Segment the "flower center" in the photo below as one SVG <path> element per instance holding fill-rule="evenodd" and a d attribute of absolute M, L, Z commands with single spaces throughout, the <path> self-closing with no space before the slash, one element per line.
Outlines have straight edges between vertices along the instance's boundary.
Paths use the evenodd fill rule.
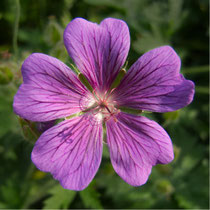
<path fill-rule="evenodd" d="M 110 95 L 110 93 L 106 93 L 102 94 L 94 91 L 93 92 L 89 99 L 87 109 L 83 110 L 83 112 L 88 112 L 92 114 L 96 120 L 97 121 L 108 121 L 112 116 L 115 121 L 116 121 L 116 119 L 115 115 L 120 112 L 120 110 L 116 108 L 116 104 Z"/>

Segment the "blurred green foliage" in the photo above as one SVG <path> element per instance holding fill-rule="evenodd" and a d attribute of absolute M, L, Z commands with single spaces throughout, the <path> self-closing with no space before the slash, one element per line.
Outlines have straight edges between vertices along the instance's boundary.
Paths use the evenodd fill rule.
<path fill-rule="evenodd" d="M 0 208 L 116 208 L 160 208 L 209 209 L 209 128 L 208 124 L 209 106 L 208 96 L 209 92 L 209 75 L 208 41 L 209 37 L 208 24 L 208 12 L 209 4 L 208 0 L 65 0 L 19 0 L 0 0 L 0 136 L 0 160 L 1 164 L 0 177 Z M 35 125 L 18 118 L 13 112 L 12 107 L 13 97 L 22 81 L 20 71 L 21 65 L 25 58 L 33 52 L 42 52 L 58 58 L 69 65 L 72 63 L 63 45 L 63 32 L 67 24 L 75 17 L 82 17 L 98 23 L 106 17 L 113 17 L 125 20 L 130 28 L 131 42 L 131 47 L 128 58 L 128 67 L 135 62 L 141 54 L 155 47 L 167 44 L 173 46 L 182 59 L 182 72 L 185 77 L 194 81 L 196 86 L 196 91 L 193 103 L 186 108 L 172 113 L 158 114 L 145 113 L 145 115 L 157 121 L 167 130 L 173 141 L 175 154 L 175 159 L 170 165 L 158 165 L 154 167 L 148 182 L 144 186 L 138 187 L 129 186 L 116 175 L 110 163 L 108 151 L 105 147 L 102 164 L 95 178 L 88 188 L 81 192 L 68 191 L 64 189 L 48 174 L 38 171 L 31 162 L 30 155 L 34 142 L 39 135 L 33 131 Z M 18 30 L 16 36 L 17 21 L 18 1 L 20 8 L 20 18 Z M 17 41 L 17 50 L 14 42 Z"/>

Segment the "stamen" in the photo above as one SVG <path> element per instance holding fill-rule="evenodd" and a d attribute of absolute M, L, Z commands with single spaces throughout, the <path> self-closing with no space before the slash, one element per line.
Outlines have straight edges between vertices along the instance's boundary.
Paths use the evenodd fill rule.
<path fill-rule="evenodd" d="M 118 112 L 119 113 L 118 109 L 115 107 L 116 105 L 115 101 L 111 99 L 111 97 L 110 96 L 113 91 L 114 90 L 109 91 L 105 91 L 103 94 L 99 93 L 94 89 L 92 92 L 92 99 L 90 98 L 87 109 L 83 110 L 83 112 L 90 112 L 90 114 L 92 114 L 97 121 L 107 121 L 111 118 L 113 118 L 116 123 L 117 121 L 117 120 L 115 116 Z"/>
<path fill-rule="evenodd" d="M 105 106 L 105 107 L 110 114 L 111 112 L 107 106 Z"/>

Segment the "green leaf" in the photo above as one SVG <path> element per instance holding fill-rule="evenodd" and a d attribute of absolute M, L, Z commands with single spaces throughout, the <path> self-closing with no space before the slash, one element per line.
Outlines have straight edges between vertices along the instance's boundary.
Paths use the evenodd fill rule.
<path fill-rule="evenodd" d="M 126 70 L 125 69 L 121 69 L 116 78 L 113 82 L 110 89 L 116 88 L 118 86 L 125 75 L 126 74 Z"/>
<path fill-rule="evenodd" d="M 141 110 L 130 108 L 124 107 L 120 107 L 120 110 L 127 113 L 139 115 L 140 113 L 141 115 L 143 111 Z"/>
<path fill-rule="evenodd" d="M 176 180 L 176 192 L 174 196 L 175 200 L 177 200 L 179 205 L 179 208 L 194 209 L 208 209 L 209 204 L 208 199 L 209 201 L 209 180 L 208 159 L 202 161 L 198 164 L 197 165 L 193 171 L 190 171 L 190 173 L 185 175 L 183 182 L 179 183 L 178 182 L 180 181 Z"/>
<path fill-rule="evenodd" d="M 12 102 L 14 93 L 12 87 L 9 85 L 3 85 L 5 86 L 0 86 L 0 124 L 0 137 L 2 136 L 9 131 L 14 130 L 12 131 L 16 131 L 19 129 L 18 125 L 17 118 L 13 111 Z"/>
<path fill-rule="evenodd" d="M 84 0 L 85 3 L 95 6 L 103 6 L 112 7 L 116 9 L 122 9 L 122 0 L 113 0 L 115 1 L 111 0 L 99 0 L 101 1 L 97 0 Z"/>
<path fill-rule="evenodd" d="M 20 206 L 21 201 L 21 197 L 20 193 L 19 193 L 17 188 L 15 187 L 15 183 L 10 180 L 8 180 L 5 184 L 0 187 L 1 199 L 3 199 L 5 202 L 7 206 L 7 208 L 14 208 Z"/>
<path fill-rule="evenodd" d="M 50 54 L 51 56 L 55 57 L 60 60 L 64 62 L 66 62 L 66 61 L 68 58 L 69 57 L 67 51 L 65 49 L 64 44 L 63 46 L 63 41 L 59 41 L 57 44 L 56 43 L 52 49 L 51 48 Z"/>
<path fill-rule="evenodd" d="M 86 88 L 92 92 L 93 90 L 93 89 L 89 82 L 85 76 L 86 75 L 84 75 L 81 73 L 79 73 L 78 76 L 79 80 L 86 86 Z"/>
<path fill-rule="evenodd" d="M 50 46 L 54 46 L 56 44 L 60 41 L 62 40 L 63 28 L 58 24 L 54 18 L 55 17 L 52 17 L 49 22 L 47 26 L 46 27 L 44 35 L 44 39 L 46 43 Z"/>
<path fill-rule="evenodd" d="M 50 197 L 44 201 L 44 209 L 67 209 L 71 203 L 74 199 L 76 195 L 76 193 L 75 191 L 71 191 L 63 188 L 59 185 L 56 185 L 49 191 L 51 195 L 51 197 Z"/>
<path fill-rule="evenodd" d="M 174 189 L 170 181 L 166 179 L 161 179 L 163 180 L 159 180 L 157 183 L 157 188 L 158 192 L 165 194 L 171 194 L 174 190 Z"/>
<path fill-rule="evenodd" d="M 163 114 L 163 118 L 164 116 L 165 120 L 168 120 L 173 121 L 178 119 L 179 117 L 180 112 L 179 114 L 180 111 L 178 109 L 177 111 L 171 112 L 167 112 Z"/>
<path fill-rule="evenodd" d="M 154 32 L 145 32 L 143 33 L 138 37 L 136 41 L 134 41 L 132 47 L 137 51 L 135 52 L 141 53 L 145 53 L 145 52 L 160 46 L 166 45 L 170 45 L 170 42 L 168 40 L 164 40 L 164 39 L 159 31 L 158 30 Z"/>
<path fill-rule="evenodd" d="M 196 93 L 205 94 L 209 94 L 209 88 L 204 86 L 197 86 L 195 87 Z"/>
<path fill-rule="evenodd" d="M 1 202 L 0 203 L 0 209 L 7 209 L 7 205 L 5 203 Z"/>
<path fill-rule="evenodd" d="M 24 138 L 27 140 L 28 140 L 33 143 L 35 143 L 35 142 L 41 134 L 41 133 L 38 129 L 35 122 L 29 121 L 22 118 L 19 118 L 19 122 L 21 126 Z"/>
<path fill-rule="evenodd" d="M 182 71 L 183 74 L 195 74 L 209 72 L 209 65 L 205 65 L 203 66 L 191 67 L 187 68 L 183 68 Z"/>
<path fill-rule="evenodd" d="M 7 84 L 11 82 L 13 78 L 13 74 L 11 70 L 11 69 L 6 66 L 0 66 L 0 84 L 3 85 Z"/>
<path fill-rule="evenodd" d="M 86 208 L 103 209 L 102 205 L 99 198 L 99 194 L 94 188 L 93 183 L 91 183 L 86 189 L 80 192 L 80 196 L 82 200 L 84 205 Z"/>

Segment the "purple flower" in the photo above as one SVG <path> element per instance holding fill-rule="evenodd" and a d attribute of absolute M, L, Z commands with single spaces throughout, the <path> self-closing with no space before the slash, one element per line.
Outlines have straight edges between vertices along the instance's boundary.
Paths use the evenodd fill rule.
<path fill-rule="evenodd" d="M 194 83 L 187 80 L 179 73 L 181 64 L 180 59 L 174 50 L 168 46 L 159 47 L 146 53 L 134 63 L 116 88 L 110 90 L 111 85 L 116 78 L 126 59 L 130 45 L 129 31 L 126 23 L 121 20 L 110 18 L 104 20 L 98 25 L 77 17 L 69 23 L 64 33 L 64 42 L 68 52 L 80 71 L 85 76 L 92 87 L 92 92 L 86 88 L 73 71 L 63 63 L 55 58 L 39 53 L 34 53 L 27 58 L 22 66 L 23 83 L 20 87 L 14 99 L 14 112 L 24 118 L 32 121 L 43 122 L 50 121 L 60 118 L 65 118 L 65 120 L 44 132 L 37 141 L 32 152 L 32 160 L 39 170 L 53 173 L 53 177 L 58 180 L 64 188 L 75 190 L 81 190 L 88 186 L 98 170 L 102 158 L 103 138 L 103 125 L 105 125 L 107 133 L 106 141 L 110 152 L 111 160 L 114 169 L 121 178 L 131 185 L 138 186 L 145 184 L 153 166 L 159 163 L 166 164 L 172 161 L 174 157 L 172 143 L 169 136 L 163 128 L 155 122 L 143 116 L 138 116 L 126 113 L 122 111 L 124 107 L 155 112 L 168 112 L 177 110 L 191 103 L 194 93 Z M 76 113 L 81 113 L 71 118 L 67 117 Z"/>

